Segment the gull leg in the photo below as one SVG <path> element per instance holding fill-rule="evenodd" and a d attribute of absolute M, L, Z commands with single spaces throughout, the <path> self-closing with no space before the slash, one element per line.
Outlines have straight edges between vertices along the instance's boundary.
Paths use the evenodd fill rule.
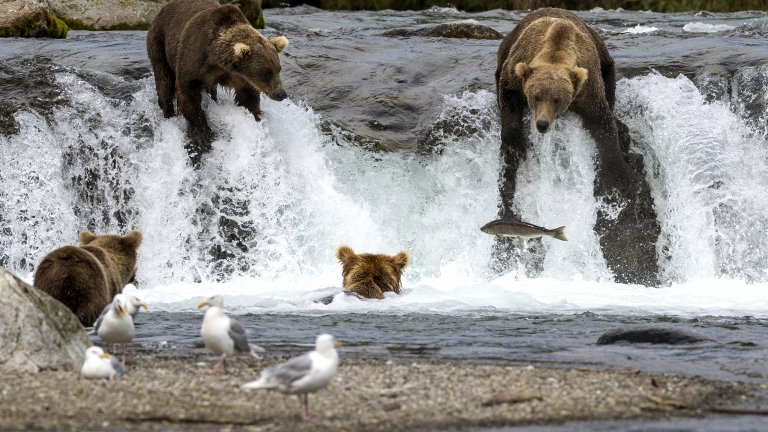
<path fill-rule="evenodd" d="M 226 370 L 225 366 L 226 356 L 222 355 L 220 359 L 208 373 L 211 375 L 218 375 L 222 374 L 221 371 L 222 365 L 224 368 L 224 372 L 223 374 L 226 375 Z"/>
<path fill-rule="evenodd" d="M 301 414 L 302 420 L 306 421 L 310 421 L 314 420 L 314 417 L 310 415 L 309 411 L 308 398 L 308 393 L 298 395 L 301 403 Z"/>

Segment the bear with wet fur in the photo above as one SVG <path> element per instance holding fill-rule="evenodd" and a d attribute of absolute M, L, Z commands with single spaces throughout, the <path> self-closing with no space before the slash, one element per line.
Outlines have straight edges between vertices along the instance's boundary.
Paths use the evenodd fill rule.
<path fill-rule="evenodd" d="M 147 34 L 147 50 L 154 74 L 159 104 L 166 118 L 175 116 L 174 97 L 181 113 L 189 123 L 192 143 L 187 149 L 193 162 L 198 165 L 203 154 L 210 150 L 210 144 L 214 138 L 201 105 L 203 91 L 208 91 L 216 101 L 216 86 L 220 85 L 234 89 L 236 103 L 248 109 L 256 120 L 260 120 L 260 92 L 264 93 L 272 99 L 279 101 L 287 98 L 280 76 L 281 67 L 278 55 L 288 44 L 288 40 L 282 36 L 268 39 L 252 27 L 241 11 L 235 5 L 221 5 L 217 0 L 173 0 L 164 6 L 154 19 Z"/>
<path fill-rule="evenodd" d="M 107 304 L 111 302 L 114 295 L 122 292 L 123 288 L 134 276 L 137 258 L 137 251 L 143 238 L 139 231 L 131 231 L 124 236 L 109 234 L 100 236 L 88 231 L 84 231 L 79 234 L 80 246 L 65 246 L 55 250 L 45 256 L 36 269 L 33 284 L 36 288 L 47 293 L 68 307 L 78 318 L 84 326 L 91 326 Z"/>
<path fill-rule="evenodd" d="M 371 254 L 367 253 L 357 254 L 348 246 L 340 246 L 337 251 L 336 255 L 342 265 L 343 286 L 345 291 L 354 293 L 366 298 L 377 299 L 384 299 L 384 292 L 393 292 L 399 294 L 401 286 L 401 278 L 404 267 L 409 263 L 410 258 L 407 252 L 402 251 L 393 256 L 381 254 Z"/>
<path fill-rule="evenodd" d="M 502 41 L 497 56 L 496 84 L 502 131 L 502 154 L 509 169 L 515 171 L 521 159 L 525 159 L 528 136 L 523 124 L 525 107 L 529 107 L 532 113 L 532 124 L 539 133 L 548 133 L 560 114 L 569 110 L 579 115 L 596 143 L 601 185 L 604 190 L 611 188 L 623 191 L 630 182 L 630 172 L 620 147 L 617 124 L 613 111 L 615 99 L 615 66 L 606 46 L 599 34 L 571 12 L 555 8 L 543 8 L 528 14 Z M 511 204 L 515 180 L 512 172 L 506 172 L 504 180 L 511 185 L 502 198 L 506 207 Z"/>

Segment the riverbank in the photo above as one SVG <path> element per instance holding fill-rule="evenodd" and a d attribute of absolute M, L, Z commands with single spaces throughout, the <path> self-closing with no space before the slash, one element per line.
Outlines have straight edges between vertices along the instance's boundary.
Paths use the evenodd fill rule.
<path fill-rule="evenodd" d="M 223 427 L 252 431 L 298 431 L 321 430 L 348 431 L 434 430 L 470 427 L 493 427 L 532 424 L 553 424 L 585 420 L 645 419 L 700 415 L 743 400 L 752 391 L 747 385 L 691 377 L 623 371 L 547 368 L 529 366 L 477 365 L 464 362 L 386 362 L 343 359 L 336 379 L 326 388 L 310 396 L 310 409 L 316 420 L 307 424 L 299 419 L 297 399 L 274 392 L 241 390 L 239 385 L 257 377 L 259 370 L 283 360 L 274 357 L 263 360 L 240 357 L 229 362 L 229 376 L 214 376 L 207 373 L 215 360 L 212 356 L 164 357 L 154 354 L 137 354 L 126 359 L 126 376 L 120 381 L 109 382 L 79 379 L 76 372 L 50 371 L 32 375 L 7 375 L 0 386 L 0 430 L 219 430 Z"/>

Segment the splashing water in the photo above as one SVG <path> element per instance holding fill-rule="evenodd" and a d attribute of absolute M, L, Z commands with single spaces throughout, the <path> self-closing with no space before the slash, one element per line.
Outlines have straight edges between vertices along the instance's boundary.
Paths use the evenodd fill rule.
<path fill-rule="evenodd" d="M 725 102 L 707 103 L 691 81 L 683 77 L 669 79 L 655 73 L 619 81 L 617 110 L 644 156 L 662 228 L 659 250 L 667 286 L 660 289 L 612 283 L 593 229 L 599 203 L 592 197 L 594 144 L 575 116 L 567 115 L 544 137 L 532 132 L 533 149 L 518 173 L 517 212 L 527 221 L 551 228 L 566 224 L 569 242 L 543 241 L 547 252 L 540 277 L 529 278 L 517 270 L 499 277 L 489 270 L 494 239 L 478 230 L 486 222 L 496 218 L 498 205 L 499 129 L 494 94 L 481 90 L 446 96 L 434 130 L 438 145 L 429 152 L 375 152 L 355 144 L 354 137 L 333 127 L 324 131 L 322 118 L 303 103 L 263 101 L 264 119 L 257 123 L 247 111 L 234 105 L 232 93 L 221 91 L 219 102 L 206 101 L 206 111 L 218 138 L 198 171 L 188 166 L 185 148 L 186 124 L 182 118 L 164 119 L 156 106 L 151 79 L 138 81 L 132 98 L 122 102 L 111 97 L 69 72 L 57 74 L 57 84 L 73 103 L 61 106 L 50 123 L 32 112 L 17 111 L 18 133 L 0 138 L 2 265 L 30 280 L 39 258 L 56 247 L 76 242 L 76 231 L 89 228 L 101 233 L 140 228 L 144 234 L 137 274 L 141 294 L 161 309 L 188 310 L 197 298 L 215 291 L 230 296 L 229 303 L 247 311 L 305 312 L 371 311 L 388 313 L 485 311 L 562 312 L 589 310 L 691 314 L 765 314 L 768 307 L 764 294 L 768 264 L 766 201 L 766 138 Z M 339 297 L 328 307 L 312 300 L 340 289 L 341 271 L 333 253 L 343 243 L 360 252 L 394 253 L 407 249 L 413 258 L 404 275 L 404 293 L 375 303 Z"/>

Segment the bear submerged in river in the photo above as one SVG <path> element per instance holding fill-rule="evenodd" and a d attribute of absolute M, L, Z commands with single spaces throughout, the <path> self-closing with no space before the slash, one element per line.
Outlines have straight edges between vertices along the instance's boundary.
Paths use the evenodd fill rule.
<path fill-rule="evenodd" d="M 528 128 L 524 127 L 524 112 L 527 105 L 532 113 L 532 124 L 539 133 L 544 134 L 551 130 L 558 116 L 566 111 L 572 111 L 581 117 L 584 127 L 596 143 L 597 171 L 593 192 L 604 204 L 598 213 L 595 227 L 606 262 L 618 282 L 658 285 L 658 270 L 656 244 L 660 231 L 648 185 L 643 176 L 642 158 L 636 154 L 628 154 L 629 136 L 627 129 L 614 115 L 615 91 L 615 64 L 599 34 L 571 12 L 554 8 L 543 8 L 530 13 L 502 41 L 497 56 L 496 83 L 497 99 L 501 117 L 501 153 L 504 164 L 501 181 L 501 218 L 511 218 L 519 164 L 524 160 L 529 146 Z M 507 239 L 497 242 L 497 256 L 509 255 L 516 246 Z M 609 212 L 609 208 L 623 208 L 617 216 Z"/>
<path fill-rule="evenodd" d="M 236 103 L 248 109 L 258 122 L 260 118 L 260 92 L 277 101 L 284 100 L 287 96 L 280 77 L 281 68 L 278 55 L 288 44 L 288 40 L 282 36 L 268 39 L 252 27 L 241 11 L 235 5 L 221 5 L 217 0 L 173 0 L 163 7 L 153 21 L 147 35 L 147 50 L 154 74 L 159 104 L 166 118 L 175 116 L 173 98 L 177 99 L 178 109 L 188 122 L 191 142 L 186 147 L 193 165 L 199 166 L 203 155 L 209 151 L 214 137 L 201 106 L 203 90 L 208 91 L 214 101 L 217 97 L 216 86 L 220 85 L 234 89 Z"/>
<path fill-rule="evenodd" d="M 110 234 L 104 235 L 97 235 L 89 231 L 84 231 L 79 234 L 80 246 L 65 246 L 57 249 L 45 256 L 36 269 L 33 284 L 35 288 L 45 292 L 65 305 L 75 314 L 84 326 L 91 326 L 107 304 L 111 302 L 115 295 L 122 292 L 123 288 L 134 277 L 138 248 L 143 240 L 140 231 L 132 231 L 123 236 Z"/>

